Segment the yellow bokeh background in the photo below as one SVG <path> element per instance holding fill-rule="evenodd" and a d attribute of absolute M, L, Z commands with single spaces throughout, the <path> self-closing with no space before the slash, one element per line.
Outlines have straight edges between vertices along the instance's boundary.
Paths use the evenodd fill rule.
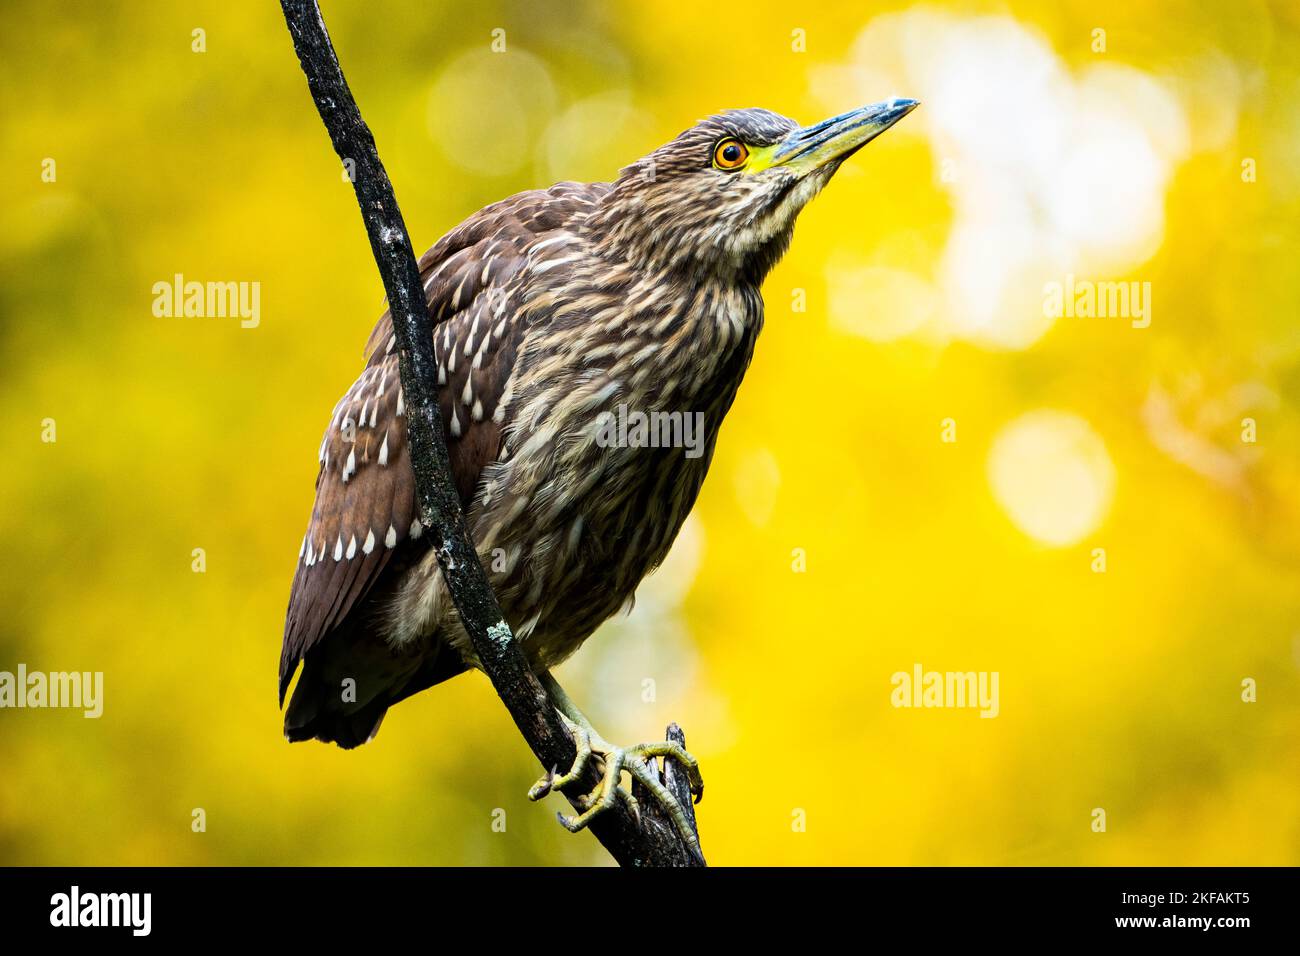
<path fill-rule="evenodd" d="M 420 250 L 488 201 L 563 179 L 604 179 L 711 111 L 761 105 L 806 122 L 892 95 L 919 97 L 923 107 L 851 160 L 801 218 L 791 252 L 766 282 L 767 324 L 695 511 L 665 568 L 645 582 L 631 616 L 608 623 L 558 675 L 608 738 L 630 744 L 679 721 L 704 769 L 703 844 L 712 864 L 1295 864 L 1300 862 L 1300 256 L 1300 19 L 1293 4 L 1133 2 L 878 4 L 430 3 L 332 0 L 324 15 Z M 465 676 L 395 707 L 374 743 L 353 752 L 282 740 L 274 686 L 283 615 L 329 410 L 353 379 L 383 295 L 353 198 L 314 110 L 275 3 L 8 3 L 1 39 L 0 404 L 8 446 L 0 481 L 0 667 L 104 672 L 104 713 L 0 710 L 0 864 L 527 864 L 608 862 L 590 835 L 571 836 L 523 795 L 539 770 L 482 676 Z M 1042 286 L 1066 276 L 1151 283 L 1150 326 L 1115 317 L 1042 319 Z M 154 318 L 151 287 L 179 272 L 188 279 L 260 282 L 261 320 Z M 892 707 L 891 674 L 925 669 L 999 673 L 1000 713 Z"/>

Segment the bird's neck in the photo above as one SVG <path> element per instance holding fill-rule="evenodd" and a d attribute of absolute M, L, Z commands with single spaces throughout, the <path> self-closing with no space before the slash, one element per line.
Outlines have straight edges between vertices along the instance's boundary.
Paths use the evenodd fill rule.
<path fill-rule="evenodd" d="M 610 242 L 604 230 L 578 229 L 540 244 L 529 254 L 529 266 L 523 282 L 520 315 L 540 330 L 530 346 L 539 362 L 546 355 L 569 355 L 591 376 L 602 369 L 619 394 L 641 396 L 638 400 L 670 405 L 677 408 L 726 412 L 750 360 L 763 320 L 763 303 L 757 280 L 743 270 L 710 269 L 687 257 L 631 255 L 627 246 Z"/>
<path fill-rule="evenodd" d="M 657 390 L 680 401 L 694 401 L 704 404 L 725 393 L 727 407 L 750 361 L 763 321 L 763 301 L 758 284 L 742 272 L 704 272 L 683 261 L 634 262 L 607 252 L 598 256 L 605 265 L 602 293 L 622 305 L 624 349 L 636 340 L 636 360 L 645 365 L 644 375 L 654 375 Z"/>

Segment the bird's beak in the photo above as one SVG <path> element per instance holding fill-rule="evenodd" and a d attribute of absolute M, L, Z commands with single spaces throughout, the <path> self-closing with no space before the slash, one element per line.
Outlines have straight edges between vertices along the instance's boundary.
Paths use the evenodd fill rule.
<path fill-rule="evenodd" d="M 785 167 L 802 176 L 829 163 L 841 161 L 888 129 L 918 106 L 919 102 L 911 99 L 895 99 L 867 106 L 830 118 L 811 126 L 795 130 L 774 146 L 769 163 L 770 167 Z"/>

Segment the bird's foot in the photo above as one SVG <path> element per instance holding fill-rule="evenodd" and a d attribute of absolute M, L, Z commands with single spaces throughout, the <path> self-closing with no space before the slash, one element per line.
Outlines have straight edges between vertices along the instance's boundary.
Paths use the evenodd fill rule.
<path fill-rule="evenodd" d="M 694 829 L 681 805 L 660 779 L 657 758 L 677 760 L 686 773 L 690 791 L 696 803 L 702 799 L 703 783 L 696 759 L 680 745 L 672 741 L 662 741 L 619 747 L 608 743 L 588 725 L 576 723 L 561 713 L 575 740 L 577 754 L 571 769 L 558 777 L 553 771 L 543 776 L 528 792 L 529 800 L 540 800 L 553 790 L 559 790 L 578 780 L 593 756 L 603 765 L 603 776 L 595 790 L 576 801 L 581 811 L 576 817 L 556 813 L 560 823 L 574 834 L 585 828 L 597 816 L 622 801 L 636 817 L 640 818 L 638 801 L 620 782 L 625 771 L 656 800 L 689 844 L 698 846 Z"/>

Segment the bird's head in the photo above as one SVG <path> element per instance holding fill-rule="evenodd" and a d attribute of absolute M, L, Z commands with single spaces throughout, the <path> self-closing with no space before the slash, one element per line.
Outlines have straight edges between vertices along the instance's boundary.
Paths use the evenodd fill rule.
<path fill-rule="evenodd" d="M 919 105 L 913 100 L 897 99 L 857 109 L 806 127 L 764 109 L 732 110 L 707 118 L 623 170 L 592 219 L 604 243 L 624 257 L 650 267 L 684 266 L 692 269 L 742 275 L 759 282 L 787 249 L 798 214 L 847 158 Z"/>

